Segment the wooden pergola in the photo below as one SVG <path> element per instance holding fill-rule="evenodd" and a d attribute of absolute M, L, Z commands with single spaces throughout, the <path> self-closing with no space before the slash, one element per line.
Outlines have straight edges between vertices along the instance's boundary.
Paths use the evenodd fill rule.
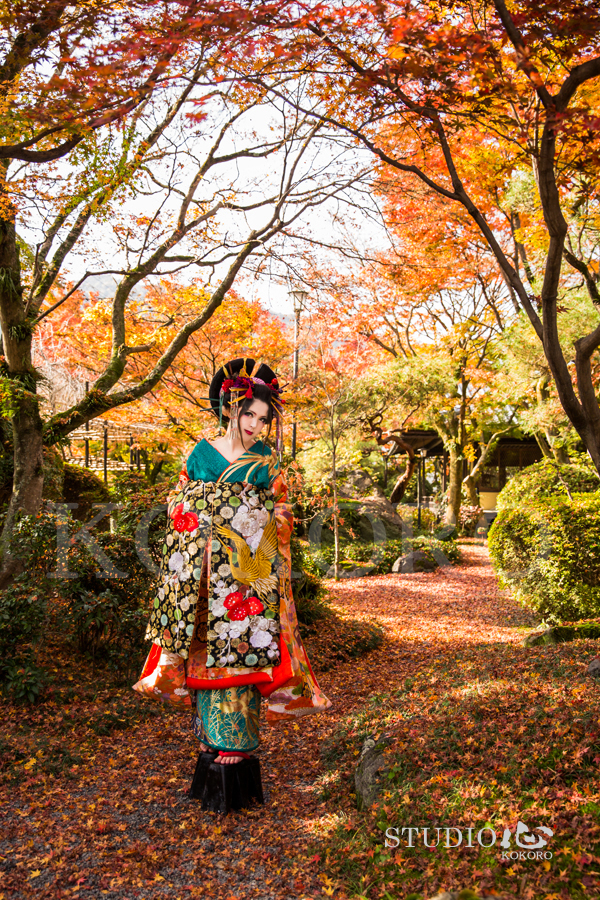
<path fill-rule="evenodd" d="M 109 470 L 130 471 L 141 469 L 140 448 L 136 444 L 136 437 L 156 430 L 154 425 L 142 423 L 124 426 L 105 419 L 95 419 L 68 435 L 70 441 L 82 442 L 85 446 L 83 455 L 67 455 L 66 461 L 73 464 L 82 465 L 92 470 L 103 472 L 104 483 L 107 483 Z M 112 460 L 108 458 L 109 443 L 129 444 L 129 462 L 118 460 Z M 102 448 L 101 452 L 92 454 L 90 450 L 90 442 L 101 442 Z"/>
<path fill-rule="evenodd" d="M 484 467 L 478 486 L 479 490 L 497 492 L 502 489 L 511 475 L 541 459 L 543 454 L 535 438 L 531 437 L 520 438 L 508 436 L 501 436 L 489 456 Z M 447 485 L 447 452 L 439 435 L 433 429 L 409 429 L 402 432 L 402 438 L 419 458 L 418 470 L 418 479 L 422 480 L 421 467 L 427 459 L 441 459 L 442 488 L 445 492 Z M 463 460 L 463 479 L 467 474 L 467 460 Z M 477 455 L 478 451 L 477 444 L 475 448 Z M 423 488 L 419 484 L 420 492 Z"/>

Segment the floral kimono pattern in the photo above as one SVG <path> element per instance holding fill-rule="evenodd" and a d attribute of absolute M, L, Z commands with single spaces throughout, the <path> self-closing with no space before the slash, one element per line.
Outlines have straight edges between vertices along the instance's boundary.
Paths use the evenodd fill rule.
<path fill-rule="evenodd" d="M 210 578 L 206 667 L 266 667 L 280 663 L 278 638 L 280 631 L 280 561 L 272 490 L 257 490 L 241 482 L 225 484 L 188 481 L 175 497 L 175 504 L 163 545 L 159 585 L 146 634 L 147 638 L 187 660 L 194 631 L 197 597 L 207 543 Z"/>
<path fill-rule="evenodd" d="M 267 717 L 268 723 L 328 709 L 331 705 L 317 684 L 300 637 L 291 590 L 290 540 L 293 524 L 292 508 L 287 502 L 287 489 L 273 454 L 267 459 L 249 451 L 237 462 L 226 467 L 216 482 L 193 481 L 184 467 L 175 492 L 169 498 L 169 524 L 165 538 L 157 592 L 146 635 L 154 643 L 140 679 L 133 689 L 191 707 L 191 697 L 185 683 L 193 674 L 192 685 L 215 691 L 254 683 L 268 700 Z M 205 649 L 196 652 L 195 630 L 200 631 L 196 615 L 199 597 L 205 583 L 208 594 Z M 252 470 L 268 465 L 268 488 L 256 487 L 250 480 Z"/>

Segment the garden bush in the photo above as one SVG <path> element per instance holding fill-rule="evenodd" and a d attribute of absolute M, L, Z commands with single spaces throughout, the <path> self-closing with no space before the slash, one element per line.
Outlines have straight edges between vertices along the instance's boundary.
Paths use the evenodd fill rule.
<path fill-rule="evenodd" d="M 451 563 L 457 563 L 460 558 L 460 552 L 456 541 L 451 539 L 442 540 L 426 535 L 417 535 L 403 540 L 389 540 L 382 547 L 382 551 L 377 563 L 371 574 L 385 574 L 391 571 L 393 563 L 401 556 L 405 555 L 414 550 L 420 550 L 439 564 L 446 560 Z"/>
<path fill-rule="evenodd" d="M 371 542 L 342 542 L 340 546 L 340 569 L 349 570 L 371 564 L 369 574 L 373 575 L 389 573 L 396 559 L 415 550 L 421 550 L 439 563 L 443 555 L 450 563 L 457 563 L 461 556 L 455 539 L 441 539 L 427 535 L 417 535 L 410 537 L 406 536 L 402 539 L 390 539 L 381 544 L 375 545 Z M 328 544 L 322 544 L 317 548 L 307 547 L 305 567 L 316 574 L 325 574 L 334 562 L 334 547 Z"/>
<path fill-rule="evenodd" d="M 65 503 L 79 504 L 71 512 L 72 517 L 79 521 L 87 521 L 99 511 L 94 509 L 94 505 L 110 502 L 110 493 L 102 480 L 93 472 L 87 468 L 71 464 L 64 464 L 63 498 Z M 98 523 L 97 530 L 108 530 L 110 526 L 108 515 Z"/>
<path fill-rule="evenodd" d="M 563 495 L 542 499 L 515 507 L 503 508 L 494 522 L 488 536 L 488 541 L 491 558 L 503 584 L 509 588 L 520 602 L 537 612 L 546 623 L 555 624 L 600 616 L 600 492 L 572 494 L 573 499 Z"/>
<path fill-rule="evenodd" d="M 16 519 L 13 533 L 12 552 L 22 565 L 22 572 L 16 575 L 10 586 L 0 593 L 0 681 L 4 690 L 16 700 L 33 702 L 39 698 L 46 679 L 44 673 L 37 663 L 37 658 L 45 637 L 48 614 L 48 602 L 53 583 L 48 574 L 55 566 L 56 550 L 56 515 L 52 513 L 42 513 L 36 516 L 20 516 Z"/>
<path fill-rule="evenodd" d="M 482 521 L 483 511 L 480 506 L 462 505 L 460 509 L 459 517 L 460 529 L 463 536 L 470 537 L 475 536 L 478 525 Z"/>
<path fill-rule="evenodd" d="M 37 663 L 44 643 L 55 638 L 72 652 L 105 662 L 124 677 L 129 677 L 147 651 L 143 639 L 156 577 L 141 563 L 133 538 L 117 534 L 92 534 L 114 568 L 108 578 L 84 542 L 70 540 L 81 527 L 64 508 L 59 514 L 55 508 L 35 516 L 22 516 L 16 520 L 12 552 L 21 560 L 23 570 L 0 596 L 0 676 L 4 689 L 16 699 L 36 700 L 44 681 L 44 674 Z M 65 557 L 57 561 L 57 536 L 60 532 L 67 544 Z M 118 572 L 128 573 L 126 578 L 115 577 Z"/>
<path fill-rule="evenodd" d="M 545 458 L 524 469 L 511 478 L 499 494 L 497 500 L 497 511 L 555 496 L 567 497 L 576 493 L 600 491 L 600 480 L 596 471 L 586 454 L 574 454 L 571 464 L 562 465 L 552 460 Z"/>
<path fill-rule="evenodd" d="M 174 489 L 174 483 L 166 482 L 153 486 L 141 472 L 131 471 L 116 475 L 111 491 L 111 499 L 120 506 L 113 515 L 116 531 L 133 539 L 143 519 L 148 522 L 149 543 L 151 547 L 161 542 L 165 532 L 167 520 L 166 511 L 167 496 Z"/>
<path fill-rule="evenodd" d="M 310 555 L 308 543 L 293 535 L 291 541 L 292 591 L 299 622 L 305 625 L 311 625 L 315 622 L 326 617 L 329 611 L 325 598 L 326 592 L 319 574 Z"/>
<path fill-rule="evenodd" d="M 418 528 L 418 507 L 414 505 L 402 504 L 397 507 L 397 511 L 404 522 L 409 523 L 413 528 Z M 431 508 L 422 506 L 421 511 L 421 530 L 429 532 L 432 532 L 437 523 L 437 516 Z"/>
<path fill-rule="evenodd" d="M 102 659 L 126 677 L 137 668 L 147 649 L 144 644 L 144 635 L 155 587 L 155 574 L 145 567 L 140 560 L 134 539 L 120 534 L 99 534 L 96 541 L 112 565 L 112 572 L 108 577 L 86 546 L 78 542 L 69 553 L 68 568 L 73 577 L 57 580 L 57 601 L 54 611 L 55 621 L 76 652 L 93 660 Z"/>
<path fill-rule="evenodd" d="M 47 599 L 43 592 L 37 589 L 29 575 L 19 575 L 9 588 L 5 589 L 0 596 L 0 677 L 5 677 L 12 665 L 28 664 L 33 658 L 41 638 L 46 615 Z"/>

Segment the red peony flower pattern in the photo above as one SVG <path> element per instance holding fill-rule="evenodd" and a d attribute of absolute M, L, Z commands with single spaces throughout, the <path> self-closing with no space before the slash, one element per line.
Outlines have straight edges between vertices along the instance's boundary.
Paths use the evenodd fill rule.
<path fill-rule="evenodd" d="M 240 591 L 236 591 L 227 595 L 223 603 L 226 609 L 231 610 L 236 606 L 244 600 L 243 596 Z"/>
<path fill-rule="evenodd" d="M 197 514 L 193 512 L 183 513 L 183 504 L 179 504 L 174 509 L 172 515 L 174 528 L 178 533 L 187 532 L 191 532 L 199 527 L 199 520 Z"/>
<path fill-rule="evenodd" d="M 246 599 L 246 604 L 250 615 L 259 615 L 264 609 L 264 605 L 257 597 L 253 596 Z"/>
<path fill-rule="evenodd" d="M 255 596 L 244 598 L 240 591 L 236 591 L 229 593 L 223 602 L 223 604 L 228 611 L 227 618 L 232 621 L 241 621 L 249 615 L 257 615 L 263 611 L 264 607 L 263 603 Z"/>
<path fill-rule="evenodd" d="M 242 603 L 237 606 L 228 612 L 228 618 L 232 621 L 242 621 L 248 616 L 248 611 L 245 603 Z"/>

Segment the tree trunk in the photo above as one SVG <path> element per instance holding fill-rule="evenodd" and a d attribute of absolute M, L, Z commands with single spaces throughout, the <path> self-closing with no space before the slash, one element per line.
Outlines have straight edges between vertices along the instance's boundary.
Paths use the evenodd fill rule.
<path fill-rule="evenodd" d="M 336 581 L 339 580 L 339 531 L 338 508 L 337 485 L 336 458 L 336 450 L 334 442 L 332 453 L 332 475 L 333 497 L 333 510 L 334 532 L 334 577 Z"/>
<path fill-rule="evenodd" d="M 542 452 L 549 458 L 554 459 L 561 464 L 570 464 L 570 459 L 566 450 L 562 445 L 556 445 L 556 439 L 559 435 L 558 429 L 552 425 L 548 425 L 544 430 L 547 447 L 543 446 L 538 439 Z M 536 395 L 538 404 L 540 407 L 549 400 L 550 396 L 549 388 L 550 380 L 550 374 L 548 373 L 541 376 L 536 385 Z"/>
<path fill-rule="evenodd" d="M 406 466 L 404 470 L 397 480 L 390 497 L 390 502 L 395 505 L 401 502 L 409 482 L 414 472 L 415 466 L 415 454 L 413 448 L 406 445 L 408 454 Z"/>
<path fill-rule="evenodd" d="M 462 481 L 466 489 L 470 506 L 479 506 L 479 499 L 476 485 L 477 483 L 476 473 L 473 471 Z"/>
<path fill-rule="evenodd" d="M 496 432 L 492 435 L 487 444 L 483 443 L 481 447 L 480 457 L 476 462 L 471 471 L 463 480 L 463 485 L 465 486 L 469 499 L 470 506 L 479 506 L 479 501 L 476 486 L 481 476 L 486 461 L 501 435 L 505 433 L 508 429 L 507 428 Z"/>
<path fill-rule="evenodd" d="M 453 443 L 448 446 L 449 456 L 449 481 L 447 493 L 447 507 L 445 517 L 445 524 L 450 525 L 458 526 L 461 503 L 462 473 L 462 467 L 463 461 L 459 447 Z"/>
<path fill-rule="evenodd" d="M 43 425 L 39 412 L 39 403 L 36 393 L 36 374 L 32 364 L 31 347 L 31 326 L 27 318 L 22 296 L 19 255 L 14 220 L 14 208 L 3 191 L 0 222 L 0 323 L 3 339 L 4 357 L 2 361 L 5 413 L 12 426 L 14 461 L 13 490 L 3 531 L 0 540 L 2 559 L 0 567 L 0 588 L 6 586 L 18 570 L 18 562 L 13 556 L 11 550 L 12 535 L 15 518 L 19 511 L 29 514 L 36 514 L 41 507 L 43 480 Z M 6 166 L 2 165 L 0 177 L 6 178 Z"/>
<path fill-rule="evenodd" d="M 549 443 L 544 433 L 537 432 L 536 431 L 535 436 L 536 440 L 544 457 L 546 458 L 553 459 L 554 457 Z"/>
<path fill-rule="evenodd" d="M 557 462 L 562 465 L 567 465 L 571 463 L 570 458 L 567 451 L 565 447 L 561 445 L 553 445 L 552 451 Z"/>

